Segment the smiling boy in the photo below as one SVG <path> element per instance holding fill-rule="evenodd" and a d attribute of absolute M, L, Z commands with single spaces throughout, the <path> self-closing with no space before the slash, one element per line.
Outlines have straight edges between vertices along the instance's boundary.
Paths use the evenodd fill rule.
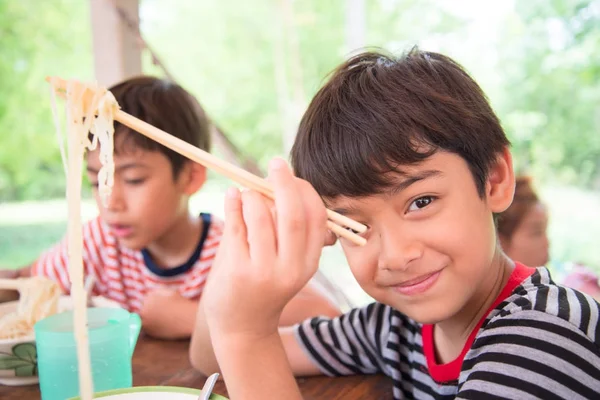
<path fill-rule="evenodd" d="M 531 268 L 513 261 L 503 253 L 496 234 L 495 217 L 512 203 L 515 183 L 509 141 L 481 89 L 458 64 L 444 55 L 414 50 L 398 58 L 378 53 L 361 53 L 340 66 L 314 98 L 302 120 L 292 154 L 295 178 L 280 159 L 271 163 L 270 177 L 275 187 L 275 216 L 258 193 L 229 190 L 226 202 L 226 223 L 223 241 L 199 311 L 191 349 L 191 362 L 205 374 L 221 368 L 231 398 L 302 398 L 292 375 L 339 375 L 384 373 L 392 378 L 394 399 L 535 399 L 592 399 L 600 392 L 600 306 L 589 296 L 554 284 L 546 268 Z M 312 318 L 292 329 L 277 331 L 276 321 L 284 304 L 315 272 L 323 243 L 326 215 L 321 198 L 327 206 L 368 226 L 363 247 L 340 240 L 354 277 L 375 302 L 336 318 Z M 203 350 L 206 341 L 213 343 L 215 354 Z M 253 267 L 242 271 L 234 266 L 243 262 Z M 269 298 L 255 296 L 269 288 Z M 226 279 L 228 286 L 216 285 Z"/>

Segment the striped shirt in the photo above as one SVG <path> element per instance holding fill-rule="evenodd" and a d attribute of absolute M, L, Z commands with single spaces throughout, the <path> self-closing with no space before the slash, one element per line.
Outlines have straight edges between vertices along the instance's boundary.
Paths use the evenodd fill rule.
<path fill-rule="evenodd" d="M 83 261 L 86 277 L 92 275 L 96 279 L 92 294 L 100 295 L 118 302 L 121 306 L 132 312 L 140 312 L 145 295 L 154 288 L 163 287 L 175 288 L 183 297 L 196 300 L 200 297 L 222 236 L 223 222 L 208 214 L 200 214 L 203 221 L 203 231 L 196 250 L 187 263 L 175 268 L 163 269 L 155 265 L 147 250 L 135 251 L 122 246 L 99 216 L 83 225 Z M 42 254 L 32 267 L 32 274 L 47 277 L 57 282 L 65 293 L 69 293 L 70 285 L 67 263 L 68 258 L 66 237 L 62 242 Z"/>
<path fill-rule="evenodd" d="M 460 356 L 449 363 L 440 365 L 436 361 L 433 340 L 433 326 L 420 324 L 387 305 L 374 303 L 334 319 L 315 318 L 295 327 L 296 337 L 310 358 L 326 375 L 340 375 L 384 373 L 393 379 L 393 399 L 600 399 L 600 305 L 589 296 L 572 289 L 556 285 L 544 267 L 534 269 L 517 264 L 506 286 L 488 313 L 470 335 Z"/>

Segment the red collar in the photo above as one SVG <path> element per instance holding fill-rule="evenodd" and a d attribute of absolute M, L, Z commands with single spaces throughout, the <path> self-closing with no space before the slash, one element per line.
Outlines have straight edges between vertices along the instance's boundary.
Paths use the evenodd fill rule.
<path fill-rule="evenodd" d="M 464 358 L 466 354 L 470 349 L 479 330 L 482 325 L 491 311 L 499 305 L 504 300 L 509 297 L 516 287 L 535 272 L 535 268 L 527 267 L 519 263 L 515 263 L 515 267 L 504 288 L 497 298 L 470 334 L 459 356 L 451 362 L 444 364 L 438 364 L 436 360 L 435 353 L 433 335 L 433 329 L 434 325 L 423 325 L 422 330 L 423 350 L 427 363 L 430 376 L 438 383 L 448 382 L 458 380 Z"/>

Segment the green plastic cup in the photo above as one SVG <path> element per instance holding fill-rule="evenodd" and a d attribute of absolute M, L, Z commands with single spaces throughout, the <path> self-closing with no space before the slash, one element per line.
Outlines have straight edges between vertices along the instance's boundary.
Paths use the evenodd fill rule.
<path fill-rule="evenodd" d="M 103 391 L 115 389 L 128 388 L 132 387 L 132 365 L 131 360 L 141 327 L 141 320 L 139 315 L 117 308 L 89 308 L 87 312 L 89 332 L 89 343 L 94 391 Z M 40 389 L 42 400 L 63 400 L 79 395 L 78 366 L 73 328 L 73 312 L 69 311 L 51 316 L 40 321 L 34 325 L 36 341 Z"/>

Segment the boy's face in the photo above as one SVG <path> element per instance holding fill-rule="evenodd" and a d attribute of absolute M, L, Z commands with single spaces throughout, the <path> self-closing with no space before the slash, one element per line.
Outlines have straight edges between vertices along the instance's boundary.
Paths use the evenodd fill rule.
<path fill-rule="evenodd" d="M 362 288 L 377 301 L 387 304 L 422 323 L 434 323 L 447 319 L 460 311 L 478 294 L 493 278 L 490 267 L 497 253 L 495 229 L 492 213 L 510 204 L 512 193 L 505 194 L 506 201 L 498 202 L 498 191 L 492 194 L 492 202 L 487 195 L 485 200 L 479 196 L 474 180 L 466 162 L 459 156 L 439 151 L 419 165 L 402 167 L 406 175 L 395 174 L 396 183 L 387 193 L 361 198 L 340 197 L 328 202 L 328 206 L 368 226 L 366 246 L 360 247 L 345 240 L 341 241 L 352 271 Z M 489 181 L 486 191 L 492 192 Z"/>
<path fill-rule="evenodd" d="M 546 208 L 543 204 L 538 202 L 532 207 L 528 211 L 519 224 L 508 242 L 504 241 L 503 246 L 504 251 L 513 259 L 521 262 L 526 265 L 534 267 L 546 265 L 549 259 L 549 240 L 547 235 L 548 219 L 548 214 Z"/>
<path fill-rule="evenodd" d="M 87 156 L 87 175 L 94 189 L 93 193 L 102 219 L 109 227 L 113 233 L 124 246 L 133 250 L 139 250 L 164 237 L 180 218 L 187 218 L 186 169 L 181 171 L 177 179 L 173 178 L 172 167 L 167 157 L 158 151 L 135 150 L 114 155 L 115 167 L 114 184 L 108 205 L 104 206 L 97 190 L 98 179 L 97 175 L 101 165 L 99 158 L 99 150 L 89 152 Z M 114 145 L 118 145 L 117 138 Z"/>

